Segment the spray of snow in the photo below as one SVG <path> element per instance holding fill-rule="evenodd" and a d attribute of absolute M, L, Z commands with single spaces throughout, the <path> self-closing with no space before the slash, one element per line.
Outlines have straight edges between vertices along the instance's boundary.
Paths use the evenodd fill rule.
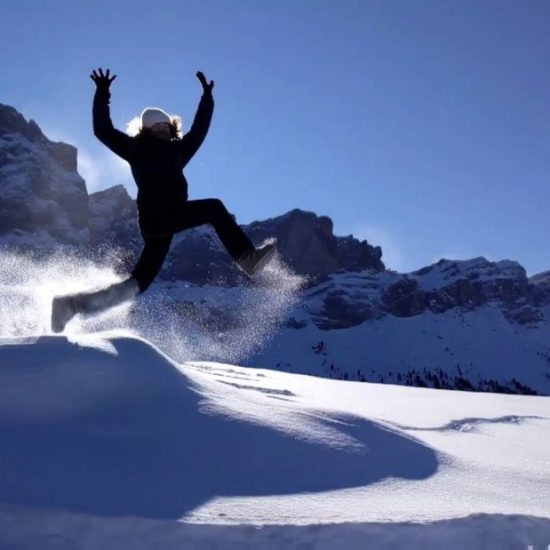
<path fill-rule="evenodd" d="M 112 266 L 121 262 L 115 257 L 98 264 L 91 260 L 85 260 L 73 254 L 60 251 L 46 258 L 33 255 L 4 252 L 0 253 L 0 338 L 33 337 L 50 333 L 51 307 L 52 298 L 58 294 L 67 294 L 104 287 L 120 279 Z M 109 317 L 123 323 L 128 314 L 128 306 L 122 306 L 110 312 Z M 82 332 L 83 326 L 77 320 L 70 328 L 72 332 Z"/>
<path fill-rule="evenodd" d="M 183 288 L 179 293 L 160 285 L 140 298 L 133 309 L 130 326 L 141 336 L 156 345 L 176 361 L 182 362 L 194 359 L 238 363 L 258 351 L 273 337 L 298 299 L 298 294 L 305 280 L 291 271 L 276 257 L 253 281 L 241 286 L 223 290 L 218 287 L 202 288 Z"/>
<path fill-rule="evenodd" d="M 156 283 L 134 303 L 123 304 L 96 316 L 84 318 L 78 316 L 69 323 L 64 333 L 71 337 L 80 337 L 87 334 L 109 331 L 129 332 L 146 339 L 176 361 L 197 360 L 212 360 L 228 362 L 239 362 L 257 351 L 274 336 L 291 308 L 296 304 L 304 279 L 292 272 L 276 257 L 264 271 L 248 284 L 228 289 L 199 287 L 182 283 L 172 284 Z M 45 258 L 2 251 L 0 255 L 0 338 L 33 337 L 50 334 L 51 302 L 55 295 L 95 290 L 121 280 L 125 275 L 120 275 L 122 260 L 114 254 L 100 259 L 88 259 L 66 252 L 59 252 Z"/>

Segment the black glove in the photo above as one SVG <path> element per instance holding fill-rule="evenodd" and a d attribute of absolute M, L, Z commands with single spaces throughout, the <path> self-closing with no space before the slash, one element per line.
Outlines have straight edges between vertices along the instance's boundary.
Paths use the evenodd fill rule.
<path fill-rule="evenodd" d="M 103 71 L 100 67 L 97 72 L 94 69 L 90 77 L 94 82 L 96 84 L 97 90 L 105 93 L 109 93 L 109 89 L 111 84 L 116 77 L 116 75 L 110 76 L 110 71 L 108 68 L 105 73 Z"/>
<path fill-rule="evenodd" d="M 207 81 L 204 75 L 201 71 L 197 71 L 196 75 L 200 82 L 203 88 L 203 92 L 206 94 L 211 94 L 214 86 L 214 81 L 210 81 L 210 83 L 207 83 Z"/>

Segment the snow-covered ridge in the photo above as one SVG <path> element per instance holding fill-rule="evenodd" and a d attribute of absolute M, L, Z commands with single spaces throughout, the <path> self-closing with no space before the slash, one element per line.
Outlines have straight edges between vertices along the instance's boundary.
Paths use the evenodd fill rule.
<path fill-rule="evenodd" d="M 345 328 L 373 319 L 378 319 L 389 314 L 399 317 L 411 317 L 425 312 L 442 313 L 451 309 L 471 310 L 491 304 L 502 307 L 511 322 L 535 325 L 544 318 L 539 308 L 550 303 L 550 293 L 535 285 L 527 279 L 524 268 L 515 261 L 490 262 L 482 257 L 464 261 L 443 260 L 413 273 L 403 274 L 387 271 L 379 273 L 368 272 L 356 273 L 346 273 L 330 276 L 327 281 L 308 291 L 309 309 L 314 316 L 320 329 Z"/>
<path fill-rule="evenodd" d="M 550 271 L 547 271 L 531 276 L 529 280 L 532 284 L 537 285 L 543 286 L 544 285 L 550 285 Z"/>
<path fill-rule="evenodd" d="M 421 289 L 427 291 L 434 289 L 438 289 L 451 284 L 461 279 L 467 279 L 480 282 L 487 281 L 492 281 L 496 279 L 516 279 L 521 280 L 526 278 L 526 274 L 525 270 L 518 262 L 506 260 L 491 262 L 482 257 L 479 257 L 468 260 L 456 261 L 446 259 L 442 259 L 434 264 L 412 273 L 409 276 L 417 280 Z"/>

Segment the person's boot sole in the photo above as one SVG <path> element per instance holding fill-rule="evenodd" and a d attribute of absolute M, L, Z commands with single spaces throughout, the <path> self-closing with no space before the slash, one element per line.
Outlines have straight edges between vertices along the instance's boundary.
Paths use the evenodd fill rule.
<path fill-rule="evenodd" d="M 254 275 L 261 271 L 265 266 L 272 258 L 276 251 L 276 247 L 277 246 L 273 245 L 271 247 L 261 259 L 255 265 L 252 270 L 252 275 Z"/>
<path fill-rule="evenodd" d="M 76 312 L 71 299 L 67 297 L 59 296 L 61 297 L 54 297 L 52 304 L 51 329 L 55 333 L 63 332 L 67 323 L 73 318 Z"/>

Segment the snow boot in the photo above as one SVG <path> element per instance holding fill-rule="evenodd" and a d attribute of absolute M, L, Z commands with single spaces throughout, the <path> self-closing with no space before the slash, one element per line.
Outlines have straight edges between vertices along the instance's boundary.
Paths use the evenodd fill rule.
<path fill-rule="evenodd" d="M 59 333 L 63 331 L 66 325 L 76 314 L 78 312 L 75 297 L 76 296 L 58 296 L 54 297 L 52 304 L 51 326 L 53 333 Z"/>
<path fill-rule="evenodd" d="M 274 241 L 273 243 L 269 243 L 259 248 L 256 248 L 245 252 L 236 262 L 239 268 L 249 276 L 253 276 L 263 269 L 273 256 L 276 250 L 276 244 Z"/>
<path fill-rule="evenodd" d="M 67 324 L 77 313 L 84 314 L 95 314 L 134 298 L 139 292 L 139 287 L 137 281 L 132 277 L 121 282 L 116 283 L 104 289 L 94 292 L 54 297 L 52 305 L 52 317 L 51 321 L 52 331 L 56 333 L 62 332 Z"/>

